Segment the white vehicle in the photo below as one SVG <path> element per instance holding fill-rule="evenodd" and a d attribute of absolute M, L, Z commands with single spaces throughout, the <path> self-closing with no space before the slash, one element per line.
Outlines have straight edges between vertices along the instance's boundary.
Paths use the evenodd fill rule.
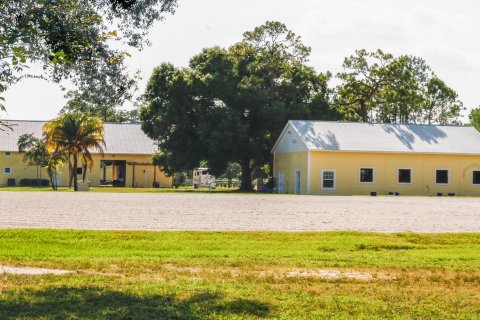
<path fill-rule="evenodd" d="M 204 188 L 215 189 L 216 187 L 216 180 L 214 176 L 210 174 L 209 173 L 209 169 L 207 168 L 195 168 L 193 171 L 193 187 L 196 189 L 200 188 Z"/>

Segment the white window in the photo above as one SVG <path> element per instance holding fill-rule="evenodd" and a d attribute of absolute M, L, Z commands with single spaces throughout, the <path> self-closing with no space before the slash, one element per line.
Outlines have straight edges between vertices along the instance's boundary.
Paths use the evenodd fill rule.
<path fill-rule="evenodd" d="M 410 169 L 404 168 L 400 168 L 402 169 L 398 169 L 398 183 L 401 184 L 411 184 L 412 182 L 412 170 Z"/>
<path fill-rule="evenodd" d="M 336 186 L 336 181 L 335 170 L 322 170 L 322 174 L 321 172 L 322 178 L 322 190 L 335 190 Z"/>
<path fill-rule="evenodd" d="M 11 174 L 12 173 L 12 169 L 9 167 L 4 167 L 4 174 Z"/>
<path fill-rule="evenodd" d="M 450 177 L 450 173 L 448 169 L 436 169 L 436 173 L 435 177 L 436 181 L 436 184 L 449 184 Z"/>
<path fill-rule="evenodd" d="M 12 152 L 6 151 L 8 152 L 4 152 L 4 156 L 7 157 L 11 157 L 12 156 Z"/>
<path fill-rule="evenodd" d="M 374 169 L 372 168 L 360 168 L 360 183 L 374 183 Z"/>

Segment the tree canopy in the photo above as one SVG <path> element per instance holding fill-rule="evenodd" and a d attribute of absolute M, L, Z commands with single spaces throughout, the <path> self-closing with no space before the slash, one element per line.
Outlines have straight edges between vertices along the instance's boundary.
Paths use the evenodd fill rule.
<path fill-rule="evenodd" d="M 207 48 L 191 59 L 189 68 L 181 69 L 165 63 L 154 70 L 144 96 L 145 104 L 140 113 L 144 131 L 159 143 L 161 154 L 156 156 L 156 161 L 168 172 L 190 169 L 198 165 L 201 160 L 207 160 L 212 172 L 218 175 L 225 171 L 229 163 L 239 163 L 242 169 L 242 190 L 251 190 L 251 175 L 254 168 L 263 166 L 271 161 L 270 151 L 288 119 L 337 119 L 338 115 L 329 105 L 329 92 L 327 84 L 330 74 L 317 73 L 313 68 L 306 65 L 310 49 L 302 43 L 300 38 L 279 22 L 269 22 L 244 34 L 244 39 L 227 49 L 218 47 Z"/>
<path fill-rule="evenodd" d="M 45 137 L 47 152 L 65 154 L 69 162 L 69 167 L 70 177 L 69 181 L 70 187 L 73 180 L 74 191 L 78 191 L 77 174 L 78 161 L 81 160 L 83 168 L 83 180 L 85 180 L 86 174 L 86 168 L 91 169 L 94 163 L 91 153 L 92 149 L 98 151 L 102 154 L 105 146 L 104 135 L 104 126 L 101 118 L 84 113 L 75 112 L 62 114 L 59 117 L 48 122 L 44 125 L 43 130 Z"/>
<path fill-rule="evenodd" d="M 464 105 L 458 99 L 458 94 L 439 79 L 423 59 L 417 57 L 405 55 L 397 57 L 379 50 L 375 52 L 368 52 L 364 50 L 357 50 L 354 55 L 345 58 L 343 66 L 345 70 L 337 75 L 341 83 L 337 86 L 335 102 L 341 110 L 344 118 L 348 120 L 368 122 L 413 123 L 444 124 L 457 124 Z"/>
<path fill-rule="evenodd" d="M 45 168 L 47 171 L 52 189 L 57 190 L 56 178 L 57 176 L 57 170 L 65 160 L 66 155 L 60 151 L 50 152 L 47 149 L 47 143 L 45 138 L 40 139 L 33 136 L 33 134 L 24 134 L 19 137 L 17 144 L 19 152 L 23 154 L 23 162 L 28 166 L 37 166 L 37 172 L 37 179 L 41 179 L 41 170 L 38 169 Z"/>
<path fill-rule="evenodd" d="M 134 82 L 125 67 L 124 60 L 129 54 L 123 49 L 115 49 L 121 47 L 132 47 L 140 49 L 147 43 L 145 36 L 154 22 L 163 18 L 166 13 L 173 13 L 177 0 L 93 0 L 89 1 L 73 0 L 32 0 L 12 1 L 0 1 L 0 76 L 0 95 L 12 84 L 25 77 L 33 77 L 49 79 L 58 82 L 66 78 L 77 88 L 70 93 L 76 97 L 92 101 L 92 92 L 96 94 L 93 102 L 106 105 L 119 104 L 130 97 Z M 34 73 L 30 67 L 35 64 L 43 68 L 42 73 Z M 109 94 L 98 94 L 98 87 Z M 0 109 L 5 110 L 4 105 L 0 103 Z"/>
<path fill-rule="evenodd" d="M 469 115 L 470 125 L 471 125 L 477 129 L 479 132 L 480 130 L 480 107 L 478 107 L 472 109 Z"/>

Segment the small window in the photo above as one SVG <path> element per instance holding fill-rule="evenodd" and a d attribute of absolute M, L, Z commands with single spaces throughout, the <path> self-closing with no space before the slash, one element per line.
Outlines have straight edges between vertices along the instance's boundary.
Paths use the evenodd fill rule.
<path fill-rule="evenodd" d="M 449 170 L 443 169 L 437 169 L 436 172 L 436 183 L 439 184 L 448 184 L 449 182 Z"/>
<path fill-rule="evenodd" d="M 374 181 L 374 169 L 370 168 L 361 168 L 360 171 L 360 182 L 363 183 L 373 183 Z"/>
<path fill-rule="evenodd" d="M 83 168 L 79 167 L 81 168 L 78 168 L 76 169 L 77 175 L 82 175 L 83 173 Z"/>
<path fill-rule="evenodd" d="M 4 155 L 6 157 L 11 157 L 12 156 L 12 152 L 5 152 Z"/>
<path fill-rule="evenodd" d="M 5 167 L 4 170 L 4 174 L 11 174 L 12 173 L 12 169 L 9 167 Z"/>
<path fill-rule="evenodd" d="M 335 189 L 335 171 L 331 170 L 324 170 L 326 171 L 322 171 L 322 189 L 327 190 L 331 190 Z"/>
<path fill-rule="evenodd" d="M 480 171 L 476 170 L 474 171 L 473 172 L 473 184 L 478 185 L 480 185 Z"/>
<path fill-rule="evenodd" d="M 398 183 L 410 184 L 412 181 L 411 169 L 399 169 L 398 172 Z"/>

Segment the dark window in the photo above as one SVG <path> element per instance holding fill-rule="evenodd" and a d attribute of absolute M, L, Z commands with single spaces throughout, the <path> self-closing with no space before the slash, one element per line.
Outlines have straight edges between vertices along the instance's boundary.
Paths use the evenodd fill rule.
<path fill-rule="evenodd" d="M 373 169 L 369 168 L 361 168 L 360 171 L 360 182 L 365 183 L 372 183 L 374 180 L 374 173 Z"/>
<path fill-rule="evenodd" d="M 449 182 L 449 171 L 447 170 L 436 170 L 436 183 L 439 184 L 448 184 Z"/>
<path fill-rule="evenodd" d="M 398 182 L 401 183 L 411 183 L 411 170 L 409 169 L 399 169 L 398 174 Z"/>
<path fill-rule="evenodd" d="M 5 175 L 6 174 L 10 174 L 11 172 L 11 168 L 9 167 L 5 167 L 4 170 Z"/>
<path fill-rule="evenodd" d="M 12 153 L 10 152 L 5 152 L 4 156 L 5 155 L 7 157 L 11 157 L 12 155 Z"/>
<path fill-rule="evenodd" d="M 83 168 L 78 168 L 76 169 L 77 175 L 82 175 L 83 173 Z"/>
<path fill-rule="evenodd" d="M 473 184 L 478 184 L 476 185 L 480 184 L 480 171 L 473 171 Z"/>

